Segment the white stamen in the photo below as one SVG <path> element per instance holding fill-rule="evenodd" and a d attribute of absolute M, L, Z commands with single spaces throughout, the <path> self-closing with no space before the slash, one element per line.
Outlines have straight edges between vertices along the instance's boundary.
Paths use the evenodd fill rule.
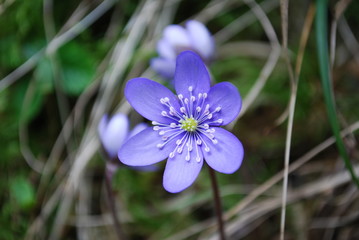
<path fill-rule="evenodd" d="M 177 145 L 180 145 L 182 143 L 182 139 L 178 139 L 176 142 Z"/>
<path fill-rule="evenodd" d="M 207 93 L 203 93 L 203 97 L 204 99 L 207 98 Z"/>
<path fill-rule="evenodd" d="M 188 155 L 186 155 L 185 160 L 188 161 L 190 160 L 190 156 Z"/>
<path fill-rule="evenodd" d="M 161 114 L 163 116 L 168 116 L 166 111 L 162 111 Z"/>
<path fill-rule="evenodd" d="M 187 105 L 189 103 L 189 99 L 187 98 L 185 98 L 184 101 Z"/>
<path fill-rule="evenodd" d="M 221 124 L 222 122 L 223 124 L 223 119 L 219 119 L 217 120 L 216 121 L 216 122 Z"/>
<path fill-rule="evenodd" d="M 202 97 L 202 93 L 199 93 L 198 95 L 198 99 L 201 99 Z"/>
<path fill-rule="evenodd" d="M 202 144 L 202 140 L 198 139 L 196 141 L 197 145 L 201 145 Z"/>
<path fill-rule="evenodd" d="M 197 162 L 199 163 L 201 160 L 199 156 L 197 156 L 196 159 Z"/>
<path fill-rule="evenodd" d="M 193 87 L 191 86 L 189 86 L 188 89 L 191 93 L 193 91 Z"/>
<path fill-rule="evenodd" d="M 169 154 L 169 158 L 173 158 L 175 154 L 176 153 L 172 152 Z"/>
<path fill-rule="evenodd" d="M 161 149 L 164 145 L 165 144 L 160 144 L 160 143 L 156 145 L 156 147 Z"/>
<path fill-rule="evenodd" d="M 210 119 L 211 119 L 213 115 L 212 114 L 211 112 L 210 114 L 208 114 L 207 118 Z"/>
<path fill-rule="evenodd" d="M 198 113 L 201 112 L 201 107 L 197 106 L 196 109 L 196 110 Z"/>
<path fill-rule="evenodd" d="M 186 111 L 185 107 L 181 107 L 180 110 L 182 113 L 185 113 Z"/>
<path fill-rule="evenodd" d="M 191 96 L 191 100 L 193 103 L 196 99 L 195 96 Z"/>
<path fill-rule="evenodd" d="M 159 132 L 159 135 L 164 135 L 165 133 L 165 131 L 163 130 Z"/>
<path fill-rule="evenodd" d="M 208 152 L 210 151 L 210 148 L 209 147 L 205 147 L 205 151 Z"/>
<path fill-rule="evenodd" d="M 212 141 L 215 145 L 216 143 L 217 145 L 218 141 L 217 139 L 213 139 Z"/>
<path fill-rule="evenodd" d="M 171 123 L 170 126 L 171 128 L 175 128 L 177 126 L 176 123 Z"/>
<path fill-rule="evenodd" d="M 219 105 L 215 110 L 215 112 L 219 112 L 221 109 L 221 107 Z"/>
<path fill-rule="evenodd" d="M 162 136 L 162 140 L 165 141 L 168 139 L 168 136 Z"/>
<path fill-rule="evenodd" d="M 154 131 L 158 131 L 160 129 L 159 126 L 154 126 L 153 129 Z"/>
<path fill-rule="evenodd" d="M 159 123 L 155 121 L 152 121 L 153 126 L 154 125 L 158 125 Z"/>
<path fill-rule="evenodd" d="M 181 94 L 179 94 L 178 97 L 181 101 L 183 99 L 183 95 Z"/>

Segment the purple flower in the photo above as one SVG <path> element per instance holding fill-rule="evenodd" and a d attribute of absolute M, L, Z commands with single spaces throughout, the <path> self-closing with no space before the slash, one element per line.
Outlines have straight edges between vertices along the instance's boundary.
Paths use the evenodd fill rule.
<path fill-rule="evenodd" d="M 168 158 L 163 177 L 163 185 L 166 190 L 173 193 L 181 191 L 190 186 L 197 177 L 205 161 L 212 168 L 216 171 L 229 174 L 234 172 L 240 167 L 243 157 L 243 146 L 236 136 L 220 127 L 233 121 L 240 111 L 241 107 L 241 98 L 235 86 L 227 82 L 223 82 L 210 87 L 210 78 L 204 63 L 198 55 L 190 51 L 185 51 L 178 56 L 174 81 L 177 97 L 170 90 L 158 83 L 145 78 L 136 78 L 128 81 L 125 90 L 125 96 L 134 109 L 146 118 L 152 121 L 153 127 L 147 128 L 124 143 L 119 152 L 119 158 L 125 164 L 132 166 L 144 166 L 153 164 Z"/>
<path fill-rule="evenodd" d="M 163 37 L 158 41 L 157 48 L 158 53 L 159 57 L 151 59 L 151 66 L 154 70 L 165 78 L 169 79 L 173 78 L 175 72 L 176 62 L 176 58 L 179 53 L 185 50 L 192 50 L 199 54 L 206 63 L 209 63 L 212 59 L 214 55 L 215 51 L 215 45 L 214 40 L 211 35 L 207 28 L 200 22 L 193 20 L 186 22 L 186 29 L 179 25 L 170 25 L 165 28 L 163 32 Z"/>
<path fill-rule="evenodd" d="M 126 115 L 120 113 L 115 115 L 109 120 L 107 115 L 103 116 L 98 126 L 98 130 L 101 142 L 109 157 L 114 159 L 117 155 L 119 150 L 122 145 L 128 138 L 133 136 L 141 131 L 147 127 L 147 124 L 143 123 L 136 125 L 132 131 L 129 131 L 129 121 Z"/>

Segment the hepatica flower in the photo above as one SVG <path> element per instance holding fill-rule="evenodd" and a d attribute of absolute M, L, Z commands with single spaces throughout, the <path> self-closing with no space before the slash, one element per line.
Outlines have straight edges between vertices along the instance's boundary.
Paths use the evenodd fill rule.
<path fill-rule="evenodd" d="M 185 28 L 179 25 L 170 25 L 165 28 L 163 32 L 163 37 L 158 41 L 157 46 L 157 50 L 160 57 L 153 58 L 150 64 L 153 70 L 154 70 L 165 78 L 172 79 L 174 75 L 176 66 L 176 58 L 179 53 L 185 50 L 190 50 L 194 51 L 201 56 L 202 60 L 208 63 L 212 60 L 215 52 L 215 45 L 214 40 L 207 28 L 200 22 L 193 20 L 189 20 L 186 24 Z"/>
<path fill-rule="evenodd" d="M 174 80 L 177 95 L 173 94 L 170 90 L 158 83 L 145 78 L 136 78 L 129 81 L 125 89 L 125 96 L 134 109 L 143 116 L 152 121 L 153 126 L 142 131 L 124 143 L 119 152 L 119 159 L 125 164 L 132 166 L 144 166 L 153 164 L 168 158 L 163 177 L 163 187 L 170 192 L 179 192 L 190 186 L 197 177 L 205 161 L 210 167 L 219 172 L 230 174 L 234 172 L 240 167 L 243 157 L 243 146 L 236 136 L 220 127 L 229 123 L 237 116 L 241 108 L 241 98 L 235 86 L 227 82 L 223 82 L 210 87 L 210 78 L 204 63 L 198 55 L 190 51 L 186 51 L 178 55 Z"/>

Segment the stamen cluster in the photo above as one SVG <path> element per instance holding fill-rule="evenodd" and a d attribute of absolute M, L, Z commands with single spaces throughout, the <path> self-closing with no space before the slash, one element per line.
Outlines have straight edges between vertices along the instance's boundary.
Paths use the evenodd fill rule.
<path fill-rule="evenodd" d="M 181 93 L 177 96 L 181 107 L 177 110 L 170 101 L 168 97 L 164 97 L 160 99 L 160 103 L 164 105 L 168 108 L 168 111 L 162 111 L 161 115 L 172 120 L 171 124 L 161 123 L 154 121 L 151 123 L 154 125 L 153 130 L 158 132 L 164 142 L 157 144 L 157 147 L 161 149 L 169 142 L 176 138 L 176 148 L 168 155 L 171 159 L 177 154 L 182 154 L 182 153 L 186 147 L 186 160 L 190 162 L 190 152 L 194 150 L 196 153 L 196 161 L 200 163 L 199 148 L 203 146 L 205 152 L 210 152 L 210 148 L 203 138 L 205 137 L 211 140 L 216 145 L 218 142 L 214 135 L 215 129 L 210 126 L 215 123 L 218 125 L 222 123 L 223 119 L 212 120 L 214 115 L 221 111 L 221 106 L 216 106 L 213 111 L 209 110 L 214 108 L 207 103 L 207 93 L 200 93 L 196 96 L 193 95 L 193 87 L 191 86 L 187 88 L 191 97 L 185 98 Z"/>

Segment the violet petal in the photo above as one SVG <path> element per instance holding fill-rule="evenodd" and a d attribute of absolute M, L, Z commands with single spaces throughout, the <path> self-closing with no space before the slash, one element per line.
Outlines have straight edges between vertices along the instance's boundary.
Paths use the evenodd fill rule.
<path fill-rule="evenodd" d="M 190 153 L 191 158 L 188 162 L 185 158 L 187 153 L 185 150 L 180 154 L 177 153 L 173 158 L 168 158 L 166 166 L 164 173 L 163 180 L 163 186 L 168 192 L 175 193 L 182 191 L 190 186 L 194 182 L 198 175 L 203 165 L 203 159 L 200 148 L 199 150 L 200 162 L 195 161 L 196 156 L 196 152 L 194 148 Z"/>
<path fill-rule="evenodd" d="M 211 108 L 209 110 L 214 111 L 217 107 L 221 108 L 219 112 L 214 114 L 212 119 L 210 121 L 212 122 L 221 118 L 224 121 L 221 123 L 216 123 L 211 125 L 225 125 L 233 121 L 238 115 L 241 109 L 242 101 L 239 93 L 237 88 L 232 84 L 228 82 L 222 82 L 212 86 L 208 94 L 207 102 Z"/>
<path fill-rule="evenodd" d="M 174 77 L 175 87 L 177 94 L 182 94 L 186 98 L 190 97 L 189 87 L 193 87 L 193 94 L 196 98 L 199 93 L 208 93 L 210 86 L 210 77 L 205 65 L 200 57 L 195 53 L 191 51 L 185 51 L 177 56 L 175 75 Z"/>
<path fill-rule="evenodd" d="M 204 149 L 204 143 L 202 146 L 203 153 L 205 160 L 210 167 L 219 172 L 229 174 L 235 172 L 240 166 L 242 162 L 244 154 L 243 146 L 236 136 L 224 129 L 215 127 L 215 131 L 214 135 L 218 142 L 219 143 L 215 144 L 206 137 L 202 137 L 211 151 L 207 152 Z"/>
<path fill-rule="evenodd" d="M 178 101 L 173 93 L 168 89 L 162 85 L 158 83 L 148 79 L 144 78 L 136 78 L 128 81 L 125 90 L 125 95 L 128 101 L 135 110 L 144 117 L 152 121 L 156 121 L 160 123 L 170 123 L 174 121 L 169 118 L 161 115 L 163 111 L 168 111 L 168 107 L 161 103 L 159 99 L 167 97 L 174 108 L 178 110 L 179 106 Z"/>
<path fill-rule="evenodd" d="M 167 158 L 176 145 L 176 139 L 169 142 L 161 148 L 158 148 L 156 144 L 163 143 L 163 141 L 156 130 L 155 132 L 150 126 L 125 142 L 120 149 L 118 153 L 118 156 L 121 162 L 127 165 L 132 166 L 145 166 L 154 164 Z"/>

